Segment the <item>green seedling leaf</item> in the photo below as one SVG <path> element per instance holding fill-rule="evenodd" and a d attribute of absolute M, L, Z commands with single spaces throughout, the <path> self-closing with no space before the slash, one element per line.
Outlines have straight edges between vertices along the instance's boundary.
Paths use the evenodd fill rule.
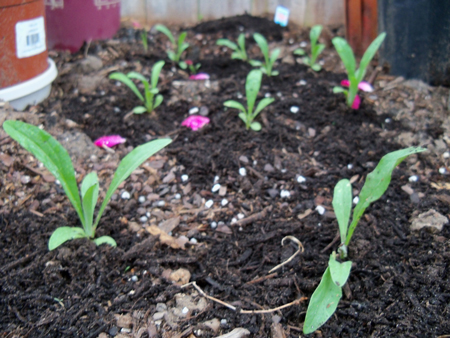
<path fill-rule="evenodd" d="M 391 180 L 391 176 L 394 168 L 410 155 L 426 151 L 426 148 L 416 147 L 411 147 L 393 152 L 392 152 L 382 157 L 376 168 L 367 176 L 366 181 L 359 195 L 359 202 L 354 209 L 352 222 L 349 227 L 345 245 L 348 246 L 354 231 L 366 208 L 373 202 L 379 199 L 387 189 Z"/>
<path fill-rule="evenodd" d="M 176 62 L 177 62 L 177 55 L 175 54 L 176 53 L 170 50 L 168 50 L 167 53 L 168 56 L 171 61 Z"/>
<path fill-rule="evenodd" d="M 240 49 L 240 52 L 242 60 L 247 61 L 247 57 L 245 45 L 245 34 L 241 33 L 238 38 L 238 45 Z"/>
<path fill-rule="evenodd" d="M 127 77 L 131 79 L 137 79 L 144 83 L 147 83 L 148 85 L 148 80 L 141 74 L 137 72 L 133 71 L 127 74 Z"/>
<path fill-rule="evenodd" d="M 239 117 L 246 125 L 247 126 L 249 122 L 247 120 L 247 114 L 244 112 L 242 112 L 238 114 Z"/>
<path fill-rule="evenodd" d="M 305 55 L 305 51 L 303 49 L 299 48 L 293 51 L 295 52 L 292 52 L 296 55 Z"/>
<path fill-rule="evenodd" d="M 319 64 L 315 64 L 311 66 L 311 69 L 317 72 L 319 72 L 322 68 Z"/>
<path fill-rule="evenodd" d="M 271 72 L 271 76 L 278 76 L 279 75 L 279 71 L 274 70 L 274 71 Z"/>
<path fill-rule="evenodd" d="M 320 25 L 316 25 L 312 27 L 310 31 L 310 41 L 315 44 L 318 40 L 322 30 L 322 26 Z"/>
<path fill-rule="evenodd" d="M 50 251 L 51 251 L 58 247 L 67 241 L 68 241 L 79 238 L 84 238 L 88 237 L 85 233 L 83 229 L 79 227 L 68 227 L 64 226 L 66 227 L 60 227 L 55 230 L 51 236 L 49 240 L 48 247 Z"/>
<path fill-rule="evenodd" d="M 99 246 L 103 244 L 107 244 L 113 247 L 116 247 L 117 245 L 116 241 L 112 238 L 109 236 L 102 236 L 98 238 L 93 240 L 94 243 L 98 246 Z"/>
<path fill-rule="evenodd" d="M 231 41 L 227 39 L 218 39 L 216 42 L 216 44 L 220 46 L 224 46 L 233 50 L 238 50 L 238 45 Z"/>
<path fill-rule="evenodd" d="M 176 44 L 175 40 L 172 34 L 169 29 L 165 26 L 160 24 L 156 24 L 154 28 L 158 31 L 162 33 L 167 36 L 173 45 L 175 46 Z"/>
<path fill-rule="evenodd" d="M 182 61 L 181 60 L 178 64 L 180 68 L 184 70 L 187 69 L 187 65 L 186 62 Z"/>
<path fill-rule="evenodd" d="M 383 32 L 371 43 L 365 52 L 360 62 L 359 72 L 357 77 L 358 83 L 362 81 L 365 75 L 367 67 L 384 40 L 386 35 L 387 34 Z"/>
<path fill-rule="evenodd" d="M 165 64 L 165 62 L 163 61 L 157 61 L 159 62 L 155 63 L 152 69 L 151 80 L 151 86 L 152 88 L 156 88 L 157 86 L 160 73 Z"/>
<path fill-rule="evenodd" d="M 246 80 L 246 96 L 247 100 L 248 112 L 250 114 L 252 114 L 255 103 L 260 87 L 262 79 L 262 72 L 259 70 L 253 70 L 249 72 L 249 73 Z"/>
<path fill-rule="evenodd" d="M 257 43 L 261 50 L 266 60 L 268 60 L 269 56 L 269 52 L 267 40 L 264 37 L 264 36 L 258 33 L 254 33 L 256 34 L 253 34 L 254 39 Z"/>
<path fill-rule="evenodd" d="M 345 93 L 348 91 L 343 88 L 339 86 L 335 86 L 334 88 L 333 86 L 333 93 Z"/>
<path fill-rule="evenodd" d="M 117 80 L 123 83 L 132 90 L 135 95 L 143 102 L 145 102 L 144 98 L 132 80 L 122 73 L 116 72 L 109 75 L 109 77 L 110 79 Z"/>
<path fill-rule="evenodd" d="M 352 265 L 352 261 L 347 261 L 343 263 L 338 262 L 336 259 L 336 255 L 334 252 L 330 255 L 329 264 L 330 274 L 333 281 L 335 285 L 339 287 L 343 287 L 347 281 L 348 277 L 349 277 Z"/>
<path fill-rule="evenodd" d="M 83 180 L 81 188 L 82 202 L 83 209 L 85 220 L 85 232 L 88 237 L 94 237 L 95 233 L 92 233 L 92 229 L 94 213 L 96 205 L 98 198 L 99 187 L 97 173 L 93 172 L 85 176 Z"/>
<path fill-rule="evenodd" d="M 337 37 L 333 38 L 332 42 L 342 61 L 343 62 L 348 74 L 349 78 L 355 75 L 356 65 L 355 57 L 351 48 L 348 44 L 346 40 L 340 37 Z"/>
<path fill-rule="evenodd" d="M 250 65 L 254 67 L 258 67 L 263 65 L 264 64 L 260 61 L 256 60 L 249 60 Z"/>
<path fill-rule="evenodd" d="M 246 111 L 245 107 L 240 103 L 236 101 L 232 100 L 229 100 L 224 102 L 224 106 L 231 108 L 237 109 L 245 113 Z"/>
<path fill-rule="evenodd" d="M 163 101 L 163 96 L 161 95 L 157 95 L 155 99 L 154 107 L 152 108 L 156 109 Z"/>
<path fill-rule="evenodd" d="M 95 230 L 103 213 L 105 208 L 114 192 L 123 181 L 128 178 L 130 174 L 146 160 L 151 156 L 172 142 L 170 139 L 158 139 L 137 147 L 126 156 L 120 163 L 115 173 L 112 181 L 109 187 L 99 211 L 93 228 Z"/>
<path fill-rule="evenodd" d="M 8 120 L 3 123 L 3 127 L 5 131 L 9 136 L 20 144 L 24 148 L 35 156 L 49 171 L 59 181 L 71 203 L 76 211 L 84 227 L 85 221 L 76 180 L 74 173 L 75 171 L 70 157 L 67 151 L 61 145 L 61 144 L 48 133 L 32 125 L 19 121 Z"/>
<path fill-rule="evenodd" d="M 302 58 L 302 62 L 307 65 L 310 65 L 311 61 L 310 63 L 310 58 L 306 56 Z"/>
<path fill-rule="evenodd" d="M 255 131 L 260 131 L 262 128 L 260 123 L 258 122 L 253 122 L 250 124 L 250 128 Z"/>
<path fill-rule="evenodd" d="M 132 109 L 134 110 L 132 110 L 134 114 L 141 114 L 147 112 L 147 108 L 143 106 L 138 106 L 134 108 Z"/>
<path fill-rule="evenodd" d="M 339 226 L 340 233 L 341 243 L 345 243 L 350 217 L 352 205 L 352 190 L 350 181 L 346 179 L 341 179 L 336 185 L 334 189 L 334 194 L 332 203 L 333 207 Z"/>
<path fill-rule="evenodd" d="M 314 292 L 310 299 L 303 328 L 303 333 L 308 334 L 313 332 L 323 325 L 331 316 L 335 311 L 342 296 L 342 291 L 341 287 L 336 286 L 331 277 L 330 268 L 328 267 L 325 272 L 319 285 Z"/>
<path fill-rule="evenodd" d="M 263 98 L 258 104 L 254 113 L 253 114 L 254 117 L 256 117 L 262 110 L 276 100 L 273 98 Z"/>

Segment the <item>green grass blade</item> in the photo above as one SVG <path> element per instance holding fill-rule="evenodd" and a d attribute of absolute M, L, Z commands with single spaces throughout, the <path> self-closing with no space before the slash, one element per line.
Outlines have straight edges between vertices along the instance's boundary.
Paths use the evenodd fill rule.
<path fill-rule="evenodd" d="M 356 69 L 356 63 L 353 51 L 349 45 L 346 40 L 340 37 L 337 37 L 333 38 L 332 42 L 342 61 L 343 62 L 346 69 L 349 77 L 354 76 Z"/>
<path fill-rule="evenodd" d="M 358 76 L 357 81 L 358 79 L 358 83 L 363 80 L 367 68 L 370 62 L 373 58 L 381 45 L 385 39 L 386 33 L 383 32 L 371 43 L 365 52 L 360 62 L 360 64 Z"/>
<path fill-rule="evenodd" d="M 124 74 L 119 72 L 116 72 L 109 75 L 109 77 L 110 79 L 117 80 L 123 83 L 130 88 L 137 97 L 143 102 L 144 102 L 144 98 L 136 86 L 133 81 Z"/>
<path fill-rule="evenodd" d="M 247 100 L 248 112 L 249 114 L 253 114 L 253 110 L 257 96 L 259 92 L 261 84 L 262 78 L 262 72 L 259 70 L 253 70 L 249 72 L 249 73 L 246 80 L 246 96 Z"/>
<path fill-rule="evenodd" d="M 168 37 L 168 38 L 175 47 L 176 44 L 175 40 L 172 34 L 169 29 L 165 26 L 160 24 L 156 24 L 154 28 L 158 31 L 162 33 Z"/>
<path fill-rule="evenodd" d="M 408 148 L 389 153 L 382 157 L 374 171 L 368 174 L 364 185 L 359 196 L 359 202 L 354 209 L 352 222 L 349 228 L 345 245 L 348 246 L 354 231 L 358 223 L 366 208 L 373 202 L 379 199 L 387 189 L 391 180 L 391 176 L 394 168 L 410 155 L 426 151 L 426 149 L 419 147 L 411 147 Z"/>
<path fill-rule="evenodd" d="M 3 127 L 6 133 L 13 139 L 18 142 L 21 146 L 34 155 L 37 159 L 43 163 L 50 173 L 54 175 L 57 180 L 59 180 L 67 196 L 77 213 L 84 227 L 85 222 L 76 180 L 74 173 L 75 171 L 70 157 L 68 153 L 61 144 L 48 133 L 32 125 L 19 121 L 8 120 L 3 123 Z"/>
<path fill-rule="evenodd" d="M 58 227 L 52 234 L 49 240 L 48 247 L 50 251 L 54 250 L 55 249 L 67 241 L 72 240 L 78 238 L 83 238 L 87 237 L 87 236 L 82 228 L 78 227 Z"/>
<path fill-rule="evenodd" d="M 320 327 L 333 315 L 342 296 L 342 289 L 335 284 L 332 280 L 329 267 L 328 266 L 319 285 L 314 292 L 310 299 L 303 328 L 303 333 L 306 334 L 312 333 Z"/>
<path fill-rule="evenodd" d="M 154 140 L 137 147 L 126 156 L 120 163 L 115 173 L 112 181 L 109 187 L 99 211 L 93 228 L 95 230 L 103 213 L 105 208 L 114 192 L 123 181 L 128 178 L 131 173 L 151 156 L 172 142 L 170 139 L 157 139 L 159 140 Z"/>
<path fill-rule="evenodd" d="M 161 60 L 154 64 L 153 69 L 152 67 L 151 82 L 151 86 L 152 88 L 156 88 L 158 83 L 160 73 L 165 64 L 165 62 Z"/>
<path fill-rule="evenodd" d="M 352 189 L 350 181 L 346 179 L 341 179 L 336 185 L 334 189 L 334 194 L 332 203 L 339 227 L 341 243 L 345 243 L 350 217 L 352 205 Z"/>

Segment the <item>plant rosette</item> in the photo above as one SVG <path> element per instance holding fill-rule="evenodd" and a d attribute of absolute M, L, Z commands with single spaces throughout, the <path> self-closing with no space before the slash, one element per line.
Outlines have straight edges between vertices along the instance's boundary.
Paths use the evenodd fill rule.
<path fill-rule="evenodd" d="M 365 92 L 371 92 L 374 90 L 371 84 L 365 81 L 361 81 L 358 85 L 358 89 L 361 90 Z M 351 108 L 357 110 L 360 106 L 361 100 L 360 96 L 356 94 L 353 102 Z M 339 86 L 337 86 L 333 88 L 333 93 L 343 93 L 347 96 L 349 91 Z M 341 82 L 341 86 L 348 87 L 350 87 L 350 81 L 348 80 L 342 80 Z"/>
<path fill-rule="evenodd" d="M 200 129 L 207 124 L 209 124 L 210 120 L 208 117 L 206 117 L 198 115 L 191 115 L 183 121 L 181 125 L 190 128 L 194 131 Z"/>

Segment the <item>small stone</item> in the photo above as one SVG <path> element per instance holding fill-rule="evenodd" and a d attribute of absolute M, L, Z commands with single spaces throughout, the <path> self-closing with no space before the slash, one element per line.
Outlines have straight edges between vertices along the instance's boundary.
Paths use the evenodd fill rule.
<path fill-rule="evenodd" d="M 353 199 L 353 204 L 357 205 L 359 202 L 359 197 L 357 196 L 356 195 Z"/>
<path fill-rule="evenodd" d="M 121 195 L 121 198 L 126 200 L 130 199 L 131 196 L 129 192 L 125 191 L 123 191 Z"/>
<path fill-rule="evenodd" d="M 219 176 L 215 176 L 214 179 L 214 183 L 217 183 L 219 180 Z"/>
<path fill-rule="evenodd" d="M 178 200 L 181 199 L 181 194 L 178 193 L 174 195 L 174 198 Z"/>
<path fill-rule="evenodd" d="M 390 118 L 386 118 L 385 120 L 385 124 L 386 123 L 388 124 L 392 122 L 392 119 Z"/>
<path fill-rule="evenodd" d="M 310 137 L 315 137 L 316 135 L 316 130 L 313 128 L 308 128 L 308 133 Z"/>
<path fill-rule="evenodd" d="M 233 217 L 231 220 L 231 224 L 233 224 L 237 222 L 237 218 Z"/>
<path fill-rule="evenodd" d="M 164 303 L 157 303 L 155 310 L 158 312 L 162 312 L 167 310 L 167 305 Z"/>
<path fill-rule="evenodd" d="M 246 168 L 242 167 L 239 169 L 239 175 L 241 176 L 245 176 L 247 175 Z"/>
<path fill-rule="evenodd" d="M 242 213 L 239 213 L 237 216 L 238 219 L 240 220 L 244 218 L 246 216 Z"/>
<path fill-rule="evenodd" d="M 153 316 L 153 320 L 155 321 L 162 320 L 164 317 L 166 313 L 165 311 L 163 312 L 156 312 Z"/>
<path fill-rule="evenodd" d="M 214 193 L 220 190 L 221 186 L 220 184 L 216 184 L 212 187 L 211 191 Z"/>
<path fill-rule="evenodd" d="M 209 111 L 208 107 L 204 106 L 203 105 L 200 109 L 199 114 L 202 116 L 207 116 L 209 115 Z"/>
<path fill-rule="evenodd" d="M 156 204 L 156 206 L 160 207 L 164 207 L 166 203 L 164 202 L 166 201 L 158 201 Z"/>
<path fill-rule="evenodd" d="M 226 199 L 222 199 L 221 204 L 223 207 L 227 205 L 228 204 L 228 200 Z"/>
<path fill-rule="evenodd" d="M 319 205 L 318 205 L 315 210 L 321 215 L 324 215 L 325 213 L 325 208 L 323 206 Z"/>
<path fill-rule="evenodd" d="M 304 86 L 308 83 L 304 80 L 300 80 L 298 83 L 298 85 L 303 86 Z"/>
<path fill-rule="evenodd" d="M 184 174 L 180 176 L 182 177 L 181 178 L 182 182 L 184 182 L 188 181 L 189 177 L 188 175 Z"/>
<path fill-rule="evenodd" d="M 444 152 L 443 154 L 443 158 L 447 159 L 450 158 L 450 153 L 448 152 Z"/>
<path fill-rule="evenodd" d="M 242 93 L 238 92 L 236 96 L 237 96 L 238 99 L 242 99 L 243 97 Z"/>
<path fill-rule="evenodd" d="M 135 275 L 134 274 L 131 278 L 131 281 L 136 282 L 138 281 L 138 277 Z"/>
<path fill-rule="evenodd" d="M 114 107 L 113 110 L 115 113 L 120 113 L 121 111 L 122 110 L 118 107 Z"/>
<path fill-rule="evenodd" d="M 205 204 L 205 208 L 209 209 L 210 208 L 212 207 L 214 203 L 213 200 L 208 200 Z"/>
<path fill-rule="evenodd" d="M 226 325 L 227 324 L 227 320 L 225 319 L 221 319 L 220 324 L 222 325 Z"/>
<path fill-rule="evenodd" d="M 297 178 L 297 182 L 299 183 L 303 183 L 306 182 L 306 178 L 302 176 L 298 176 Z"/>
<path fill-rule="evenodd" d="M 290 112 L 294 114 L 298 113 L 299 111 L 299 107 L 297 106 L 293 106 L 290 108 Z"/>
<path fill-rule="evenodd" d="M 446 174 L 446 168 L 442 167 L 440 168 L 439 169 L 439 173 L 442 174 Z"/>
<path fill-rule="evenodd" d="M 219 195 L 223 197 L 224 196 L 227 194 L 227 187 L 225 186 L 221 186 L 219 190 Z"/>
<path fill-rule="evenodd" d="M 281 190 L 280 195 L 281 198 L 289 198 L 291 195 L 289 191 L 287 190 Z"/>
<path fill-rule="evenodd" d="M 191 238 L 190 241 L 190 243 L 195 244 L 199 243 L 198 242 L 196 238 Z"/>
<path fill-rule="evenodd" d="M 20 178 L 22 179 L 20 179 L 22 184 L 28 184 L 31 180 L 31 179 L 29 175 L 25 175 Z"/>
<path fill-rule="evenodd" d="M 212 221 L 210 225 L 211 227 L 212 228 L 214 229 L 217 228 L 217 222 L 213 221 L 213 223 Z"/>
<path fill-rule="evenodd" d="M 144 203 L 146 201 L 146 197 L 144 196 L 139 196 L 138 200 L 140 204 L 141 203 Z"/>
<path fill-rule="evenodd" d="M 417 175 L 412 175 L 414 176 L 410 176 L 408 180 L 410 181 L 408 182 L 417 182 L 419 179 Z"/>
<path fill-rule="evenodd" d="M 436 233 L 441 232 L 443 228 L 443 225 L 448 223 L 448 219 L 444 216 L 433 209 L 431 209 L 424 213 L 419 214 L 418 216 L 413 219 L 410 227 L 412 231 L 417 231 L 423 228 L 425 228 L 431 232 Z"/>
<path fill-rule="evenodd" d="M 190 310 L 186 307 L 185 306 L 182 310 L 183 315 L 184 314 L 187 314 L 189 311 Z"/>
<path fill-rule="evenodd" d="M 239 161 L 245 164 L 248 164 L 249 162 L 248 158 L 246 156 L 242 155 L 239 157 Z"/>
<path fill-rule="evenodd" d="M 353 169 L 353 165 L 352 164 L 348 164 L 347 167 L 348 170 L 352 170 Z"/>
<path fill-rule="evenodd" d="M 199 108 L 198 107 L 194 107 L 190 109 L 189 110 L 189 115 L 191 115 L 195 114 L 199 112 Z"/>
<path fill-rule="evenodd" d="M 271 94 L 270 93 L 266 93 L 265 96 L 265 98 L 267 98 L 271 97 Z"/>
<path fill-rule="evenodd" d="M 266 164 L 264 167 L 264 171 L 269 172 L 273 172 L 275 170 L 273 166 L 270 164 Z"/>
<path fill-rule="evenodd" d="M 148 221 L 148 217 L 147 216 L 143 216 L 139 218 L 140 222 L 143 223 L 147 222 Z"/>

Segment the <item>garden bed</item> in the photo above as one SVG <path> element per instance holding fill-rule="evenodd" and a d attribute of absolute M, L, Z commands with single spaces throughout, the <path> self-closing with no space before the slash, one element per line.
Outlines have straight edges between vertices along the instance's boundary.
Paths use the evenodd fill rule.
<path fill-rule="evenodd" d="M 166 37 L 152 32 L 147 53 L 139 42 L 139 34 L 132 28 L 122 28 L 116 39 L 91 44 L 85 51 L 101 60 L 85 61 L 84 51 L 74 55 L 52 52 L 60 73 L 48 100 L 22 114 L 2 108 L 0 117 L 17 118 L 42 126 L 68 147 L 79 179 L 94 169 L 98 173 L 102 188 L 107 187 L 120 158 L 138 145 L 158 137 L 172 137 L 173 143 L 146 162 L 119 188 L 101 220 L 97 235 L 109 235 L 117 241 L 118 247 L 96 246 L 86 240 L 74 240 L 49 253 L 47 246 L 49 236 L 58 226 L 79 226 L 77 216 L 59 185 L 36 160 L 4 134 L 0 134 L 0 236 L 1 334 L 6 337 L 215 337 L 240 327 L 249 331 L 251 337 L 299 337 L 309 299 L 327 266 L 329 254 L 339 246 L 335 239 L 338 229 L 331 203 L 335 184 L 342 178 L 351 179 L 357 196 L 366 176 L 386 153 L 412 145 L 428 146 L 429 152 L 410 157 L 393 172 L 392 182 L 383 197 L 369 208 L 357 228 L 350 251 L 353 267 L 347 290 L 335 314 L 313 337 L 409 337 L 449 335 L 449 286 L 450 231 L 446 224 L 441 232 L 410 231 L 411 219 L 432 209 L 447 218 L 449 214 L 449 179 L 442 169 L 447 167 L 448 115 L 447 105 L 448 89 L 431 87 L 377 73 L 375 92 L 365 96 L 359 111 L 347 108 L 344 97 L 331 92 L 345 77 L 335 52 L 328 47 L 323 56 L 325 70 L 316 73 L 296 61 L 291 53 L 308 34 L 297 29 L 283 29 L 264 19 L 243 16 L 203 23 L 188 30 L 189 58 L 202 63 L 201 71 L 211 75 L 208 81 L 190 81 L 187 74 L 166 61 L 159 84 L 165 102 L 152 114 L 134 115 L 129 112 L 139 102 L 129 89 L 106 77 L 111 71 L 137 71 L 147 75 L 155 62 L 165 58 Z M 248 54 L 256 59 L 259 50 L 250 37 L 253 32 L 263 33 L 272 45 L 282 47 L 281 57 L 275 68 L 281 75 L 264 79 L 259 97 L 268 96 L 276 99 L 257 119 L 262 125 L 261 132 L 247 131 L 235 109 L 224 109 L 223 102 L 230 99 L 244 101 L 246 77 L 252 66 L 229 58 L 230 52 L 214 44 L 218 38 L 236 39 L 241 30 L 247 34 Z M 173 272 L 185 268 L 182 277 L 195 282 L 207 294 L 244 310 L 272 309 L 297 301 L 295 305 L 267 314 L 241 314 L 200 296 L 193 287 L 180 288 Z M 118 134 L 128 139 L 112 153 L 95 147 L 90 141 L 107 134 Z M 193 107 L 210 118 L 210 123 L 196 132 L 180 125 Z M 163 228 L 176 239 L 185 236 L 190 241 L 178 250 L 149 233 L 152 226 Z M 274 273 L 267 273 L 297 251 L 290 241 L 281 246 L 284 236 L 294 236 L 303 243 L 305 251 Z M 325 214 L 317 213 L 316 206 L 324 206 Z M 221 190 L 212 192 L 213 185 L 220 184 Z M 326 30 L 325 39 L 337 32 Z M 214 203 L 209 209 L 205 205 L 209 199 Z M 122 198 L 127 191 L 132 198 Z"/>

